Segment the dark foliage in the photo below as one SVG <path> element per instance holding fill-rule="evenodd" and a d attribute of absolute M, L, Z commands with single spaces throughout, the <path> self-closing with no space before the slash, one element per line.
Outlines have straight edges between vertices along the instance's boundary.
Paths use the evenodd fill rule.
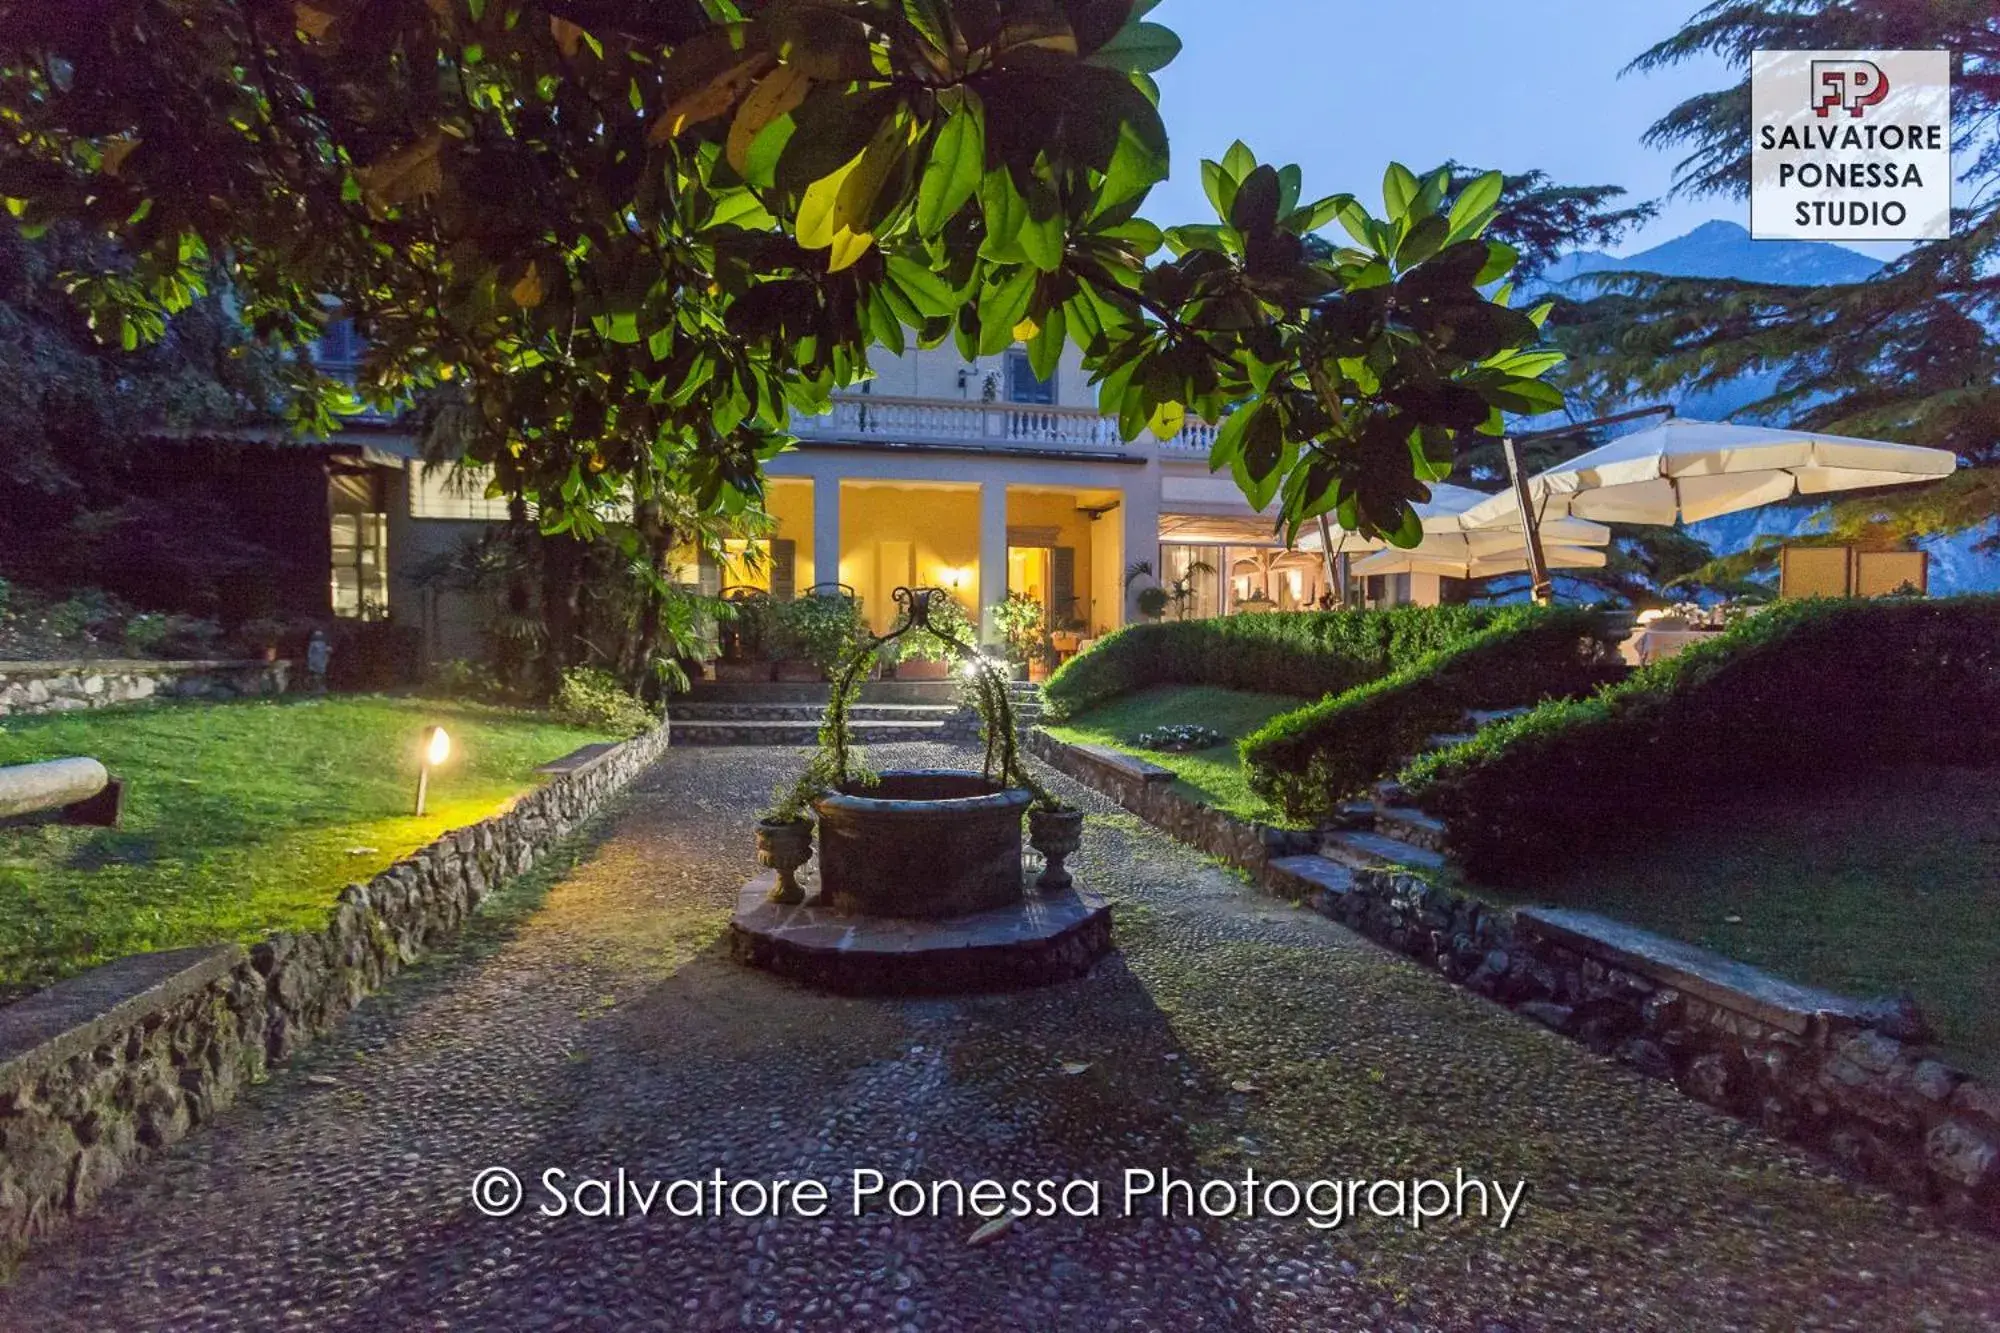
<path fill-rule="evenodd" d="M 1431 735 L 1456 731 L 1469 710 L 1502 708 L 1587 694 L 1624 674 L 1596 612 L 1581 608 L 1509 607 L 1475 633 L 1432 651 L 1385 676 L 1275 719 L 1240 743 L 1250 787 L 1297 821 L 1324 817 L 1341 801 L 1390 773 Z"/>
<path fill-rule="evenodd" d="M 1482 629 L 1503 613 L 1491 608 L 1450 606 L 1429 608 L 1405 607 L 1390 610 L 1276 613 L 1131 626 L 1114 633 L 1058 669 L 1044 687 L 1049 706 L 1058 716 L 1072 716 L 1121 695 L 1157 685 L 1189 684 L 1308 697 L 1339 693 L 1385 674 Z"/>
<path fill-rule="evenodd" d="M 1470 743 L 1418 760 L 1403 776 L 1421 806 L 1447 822 L 1452 850 L 1472 873 L 1486 878 L 1525 868 L 1546 869 L 1596 844 L 1628 840 L 1675 818 L 1678 799 L 1734 794 L 1753 801 L 1761 786 L 1837 779 L 1898 763 L 1991 764 L 2000 758 L 2000 597 L 1785 603 L 1591 698 L 1553 703 L 1486 731 Z"/>

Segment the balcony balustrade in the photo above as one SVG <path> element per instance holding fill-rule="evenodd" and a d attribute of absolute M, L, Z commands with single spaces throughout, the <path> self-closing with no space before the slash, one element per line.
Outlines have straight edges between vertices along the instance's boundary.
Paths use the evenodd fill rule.
<path fill-rule="evenodd" d="M 1068 449 L 1118 452 L 1126 449 L 1115 420 L 1088 409 L 999 402 L 967 401 L 865 394 L 835 396 L 830 414 L 794 417 L 793 431 L 804 440 L 984 446 L 999 449 Z M 1213 440 L 1213 428 L 1205 423 L 1192 423 L 1162 448 L 1171 452 L 1206 454 Z"/>

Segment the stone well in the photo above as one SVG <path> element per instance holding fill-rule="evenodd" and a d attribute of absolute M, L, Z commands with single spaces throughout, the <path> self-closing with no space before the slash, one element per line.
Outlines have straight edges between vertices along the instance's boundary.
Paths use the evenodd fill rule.
<path fill-rule="evenodd" d="M 853 994 L 922 994 L 1004 989 L 1057 982 L 1083 975 L 1110 946 L 1110 909 L 1100 897 L 1080 887 L 1045 893 L 1028 882 L 1023 863 L 1022 822 L 1033 795 L 972 773 L 912 769 L 883 773 L 875 784 L 851 786 L 813 802 L 818 819 L 818 891 L 799 904 L 772 901 L 777 872 L 764 873 L 743 886 L 730 931 L 731 950 L 741 961 L 828 989 Z"/>

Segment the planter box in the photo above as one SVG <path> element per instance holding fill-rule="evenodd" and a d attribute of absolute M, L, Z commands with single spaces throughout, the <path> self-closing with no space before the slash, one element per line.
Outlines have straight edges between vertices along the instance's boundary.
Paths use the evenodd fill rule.
<path fill-rule="evenodd" d="M 954 665 L 948 660 L 927 660 L 913 659 L 900 662 L 895 666 L 895 678 L 899 680 L 916 681 L 936 681 L 949 679 Z"/>

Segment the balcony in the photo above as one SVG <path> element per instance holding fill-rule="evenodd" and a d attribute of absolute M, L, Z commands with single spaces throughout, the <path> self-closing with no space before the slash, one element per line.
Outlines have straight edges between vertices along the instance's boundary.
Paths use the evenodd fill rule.
<path fill-rule="evenodd" d="M 862 394 L 835 396 L 831 412 L 821 416 L 794 416 L 793 430 L 802 440 L 985 448 L 1022 451 L 1050 449 L 1118 453 L 1126 450 L 1115 420 L 1087 409 L 1024 404 Z M 1204 423 L 1193 423 L 1163 448 L 1172 452 L 1207 455 L 1214 429 Z"/>

